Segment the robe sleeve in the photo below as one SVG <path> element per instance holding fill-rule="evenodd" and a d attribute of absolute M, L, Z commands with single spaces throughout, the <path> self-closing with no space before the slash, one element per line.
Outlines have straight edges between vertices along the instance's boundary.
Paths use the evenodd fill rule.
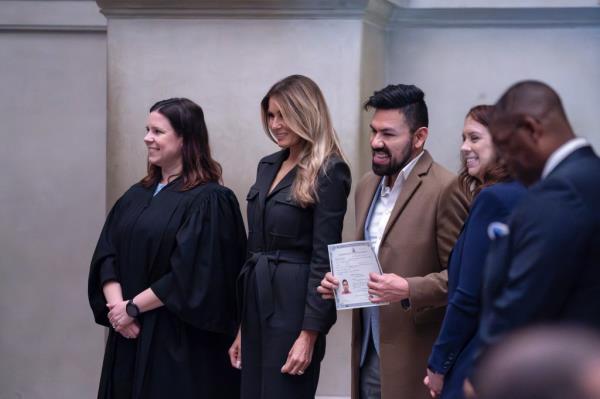
<path fill-rule="evenodd" d="M 111 280 L 119 281 L 118 272 L 115 263 L 115 258 L 116 250 L 113 241 L 113 233 L 118 212 L 120 200 L 113 207 L 109 213 L 101 233 L 95 250 L 92 258 L 88 280 L 88 298 L 96 323 L 110 327 L 110 323 L 107 317 L 108 311 L 103 291 L 103 285 L 107 282 Z"/>
<path fill-rule="evenodd" d="M 350 170 L 347 164 L 338 159 L 333 159 L 328 167 L 328 172 L 320 176 L 317 189 L 318 199 L 314 207 L 313 221 L 313 247 L 311 259 L 303 324 L 302 329 L 316 331 L 326 334 L 336 320 L 335 301 L 322 299 L 316 290 L 324 276 L 330 269 L 327 245 L 341 242 L 343 222 L 347 207 L 347 198 L 350 192 L 351 182 Z"/>
<path fill-rule="evenodd" d="M 237 331 L 237 323 L 235 290 L 237 277 L 245 259 L 246 243 L 246 235 L 238 203 L 233 193 L 220 185 L 208 193 L 203 193 L 195 200 L 189 213 L 176 236 L 176 242 L 170 260 L 171 270 L 151 285 L 152 290 L 170 311 L 177 315 L 183 321 L 203 330 L 228 334 L 234 336 Z"/>

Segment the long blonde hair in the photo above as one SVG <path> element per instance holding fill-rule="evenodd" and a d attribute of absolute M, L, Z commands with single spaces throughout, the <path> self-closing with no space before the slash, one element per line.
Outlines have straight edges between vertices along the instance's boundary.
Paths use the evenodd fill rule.
<path fill-rule="evenodd" d="M 261 102 L 261 114 L 264 131 L 272 141 L 277 142 L 269 129 L 268 116 L 269 99 L 274 97 L 280 106 L 282 117 L 289 129 L 303 139 L 303 146 L 297 166 L 298 170 L 292 188 L 292 198 L 304 208 L 318 201 L 317 188 L 318 175 L 321 171 L 325 172 L 327 162 L 332 155 L 336 155 L 347 162 L 332 124 L 328 108 L 322 93 L 316 83 L 309 78 L 301 75 L 291 75 L 274 84 L 270 89 Z"/>

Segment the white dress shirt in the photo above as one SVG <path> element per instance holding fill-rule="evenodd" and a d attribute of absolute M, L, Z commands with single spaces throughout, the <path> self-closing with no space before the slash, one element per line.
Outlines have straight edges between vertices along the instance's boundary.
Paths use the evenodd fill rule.
<path fill-rule="evenodd" d="M 571 154 L 580 148 L 585 147 L 590 145 L 586 139 L 581 137 L 577 137 L 570 140 L 565 143 L 553 152 L 547 160 L 542 173 L 541 179 L 545 178 L 555 169 L 557 165 Z"/>
<path fill-rule="evenodd" d="M 396 202 L 399 196 L 403 185 L 406 180 L 423 153 L 422 152 L 407 164 L 399 173 L 395 180 L 394 185 L 390 188 L 388 184 L 388 177 L 384 176 L 380 184 L 380 196 L 374 199 L 375 203 L 373 210 L 368 221 L 368 237 L 375 254 L 378 254 L 379 249 L 384 231 Z"/>

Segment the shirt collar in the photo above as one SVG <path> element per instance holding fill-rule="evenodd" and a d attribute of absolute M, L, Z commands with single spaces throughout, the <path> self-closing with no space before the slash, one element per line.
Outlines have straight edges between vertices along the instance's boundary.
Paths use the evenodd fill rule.
<path fill-rule="evenodd" d="M 542 179 L 546 178 L 558 165 L 562 161 L 566 158 L 571 154 L 582 147 L 589 146 L 589 142 L 584 138 L 578 137 L 570 140 L 565 143 L 553 152 L 547 160 L 542 173 Z"/>
<path fill-rule="evenodd" d="M 400 187 L 402 183 L 398 182 L 402 180 L 402 182 L 406 180 L 418 161 L 424 153 L 422 150 L 420 154 L 419 154 L 407 164 L 404 167 L 398 174 L 398 177 L 395 179 L 393 187 L 389 188 L 387 187 L 388 176 L 383 177 L 380 183 L 380 191 L 382 196 L 386 196 L 392 191 Z"/>

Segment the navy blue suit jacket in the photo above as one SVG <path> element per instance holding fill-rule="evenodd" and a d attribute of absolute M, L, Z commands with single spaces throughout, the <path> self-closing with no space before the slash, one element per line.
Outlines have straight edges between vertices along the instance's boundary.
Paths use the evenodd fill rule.
<path fill-rule="evenodd" d="M 473 202 L 470 212 L 451 254 L 448 269 L 448 306 L 442 327 L 429 359 L 429 368 L 438 373 L 445 374 L 444 388 L 441 398 L 462 398 L 462 385 L 471 364 L 481 307 L 481 289 L 483 270 L 490 243 L 487 232 L 488 225 L 493 222 L 505 222 L 514 207 L 528 190 L 518 182 L 497 183 L 483 190 Z"/>
<path fill-rule="evenodd" d="M 520 327 L 540 323 L 575 322 L 600 328 L 600 160 L 590 147 L 583 147 L 570 154 L 544 179 L 532 186 L 526 196 L 513 212 L 508 221 L 509 233 L 493 241 L 487 262 L 484 283 L 483 310 L 479 336 L 484 346 L 494 344 L 504 334 Z"/>

